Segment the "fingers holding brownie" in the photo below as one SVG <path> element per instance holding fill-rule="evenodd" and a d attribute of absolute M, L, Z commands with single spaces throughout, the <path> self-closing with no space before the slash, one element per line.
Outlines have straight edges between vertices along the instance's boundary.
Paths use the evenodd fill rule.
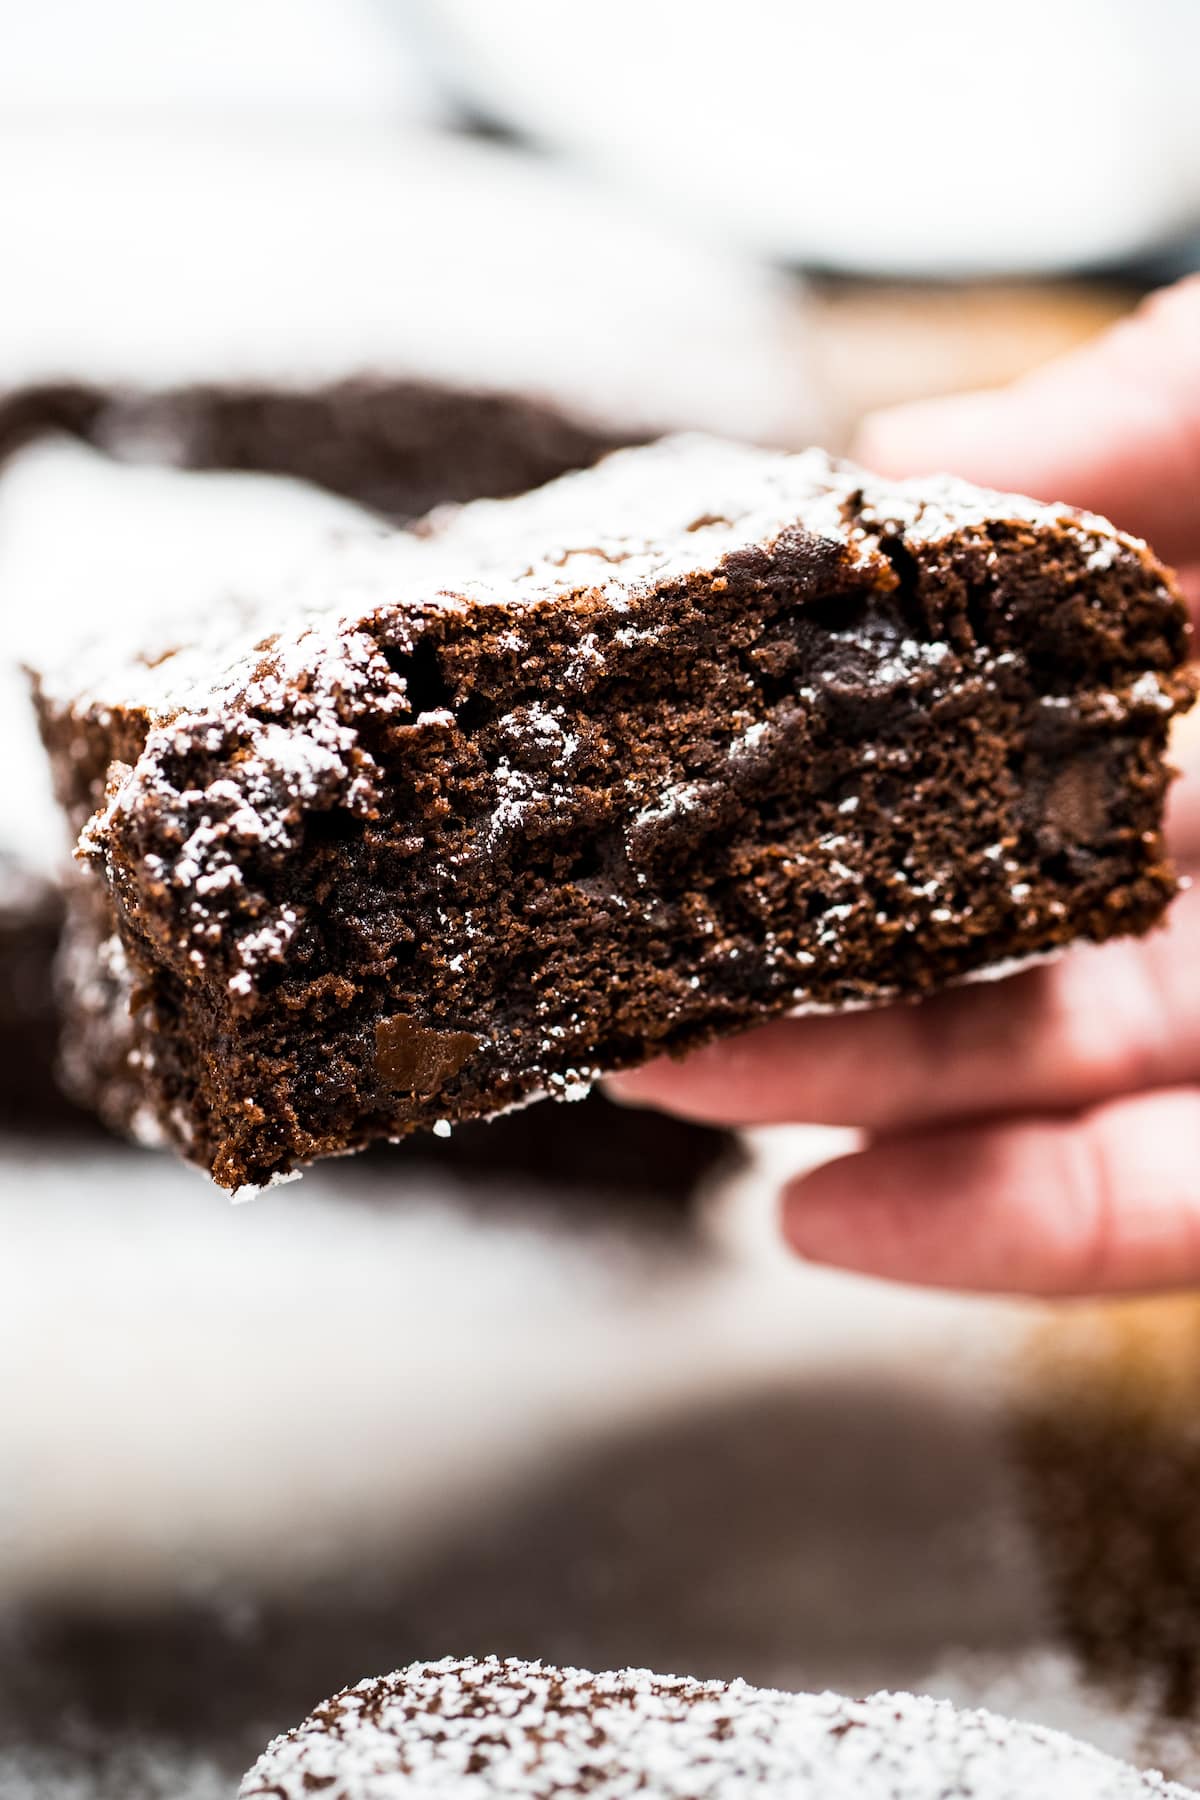
<path fill-rule="evenodd" d="M 1037 1292 L 1112 1291 L 1195 1280 L 1200 1267 L 1200 1075 L 1200 894 L 1179 899 L 1166 929 L 1140 942 L 1085 949 L 1055 965 L 986 987 L 950 990 L 918 1005 L 852 1016 L 781 1020 L 674 1064 L 660 1061 L 619 1081 L 621 1098 L 744 1125 L 798 1121 L 856 1126 L 873 1136 L 866 1149 L 820 1168 L 790 1186 L 784 1201 L 785 1234 L 804 1256 L 877 1274 L 938 1285 Z M 1013 488 L 1100 511 L 1145 537 L 1184 571 L 1183 587 L 1195 611 L 1200 601 L 1200 277 L 1157 294 L 1114 330 L 1007 388 L 892 409 L 865 422 L 855 452 L 866 465 L 897 476 L 946 469 L 1000 489 Z M 1181 871 L 1200 869 L 1200 732 L 1184 726 L 1173 743 L 1183 775 L 1172 794 L 1168 830 Z"/>
<path fill-rule="evenodd" d="M 885 1278 L 964 1290 L 1055 1296 L 1127 1293 L 1194 1286 L 1200 1275 L 1200 1090 L 1191 1086 L 1117 1100 L 1067 1119 L 1027 1115 L 985 1126 L 937 1128 L 876 1141 L 856 1154 L 835 1160 L 790 1184 L 783 1197 L 783 1229 L 790 1246 L 805 1258 Z"/>

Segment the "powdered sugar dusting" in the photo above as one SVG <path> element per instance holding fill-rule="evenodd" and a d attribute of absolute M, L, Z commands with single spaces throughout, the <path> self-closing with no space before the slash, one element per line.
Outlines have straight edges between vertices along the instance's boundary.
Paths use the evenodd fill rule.
<path fill-rule="evenodd" d="M 585 1792 L 597 1800 L 741 1800 L 765 1792 L 782 1800 L 1037 1800 L 1134 1800 L 1137 1795 L 1186 1800 L 1189 1790 L 1135 1770 L 1062 1734 L 927 1698 L 882 1694 L 857 1702 L 833 1694 L 795 1695 L 748 1686 L 659 1676 L 635 1668 L 596 1675 L 510 1659 L 446 1660 L 359 1683 L 319 1708 L 303 1725 L 273 1743 L 241 1784 L 240 1799 L 298 1800 L 319 1791 L 344 1800 L 482 1800 L 492 1795 L 527 1800 Z"/>
<path fill-rule="evenodd" d="M 369 692 L 375 718 L 406 707 L 404 691 L 370 633 L 330 618 L 308 620 L 249 669 L 233 667 L 192 699 L 201 703 L 173 712 L 164 667 L 146 670 L 149 679 L 161 681 L 160 704 L 172 715 L 149 732 L 142 755 L 80 835 L 80 854 L 103 860 L 112 834 L 135 817 L 148 796 L 188 828 L 173 854 L 150 853 L 144 858 L 148 877 L 176 894 L 182 926 L 176 948 L 198 972 L 205 967 L 206 949 L 227 941 L 232 900 L 243 925 L 232 944 L 238 966 L 226 980 L 230 993 L 245 1000 L 253 993 L 255 972 L 262 963 L 282 960 L 303 924 L 299 911 L 248 891 L 243 866 L 249 854 L 286 858 L 308 813 L 336 806 L 359 817 L 369 816 L 375 796 L 377 769 L 351 721 L 351 709 Z M 207 786 L 180 785 L 175 770 L 237 749 Z"/>
<path fill-rule="evenodd" d="M 816 449 L 790 455 L 691 434 L 611 455 L 594 469 L 563 477 L 515 501 L 482 500 L 441 513 L 424 532 L 362 532 L 311 558 L 303 575 L 192 624 L 174 643 L 104 654 L 81 668 L 76 645 L 58 668 L 47 658 L 38 665 L 44 689 L 60 703 L 143 707 L 159 719 L 206 704 L 236 689 L 254 702 L 248 675 L 268 641 L 281 678 L 303 674 L 339 646 L 353 666 L 356 637 L 368 624 L 500 602 L 508 607 L 599 600 L 614 611 L 626 611 L 664 582 L 719 576 L 725 558 L 752 545 L 769 561 L 782 537 L 826 543 L 860 566 L 881 561 L 878 538 L 902 532 L 910 544 L 930 544 L 997 519 L 1060 528 L 1079 540 L 1081 566 L 1105 567 L 1123 555 L 1139 557 L 1145 546 L 1090 515 L 975 488 L 946 476 L 919 483 L 887 484 Z M 582 633 L 567 678 L 586 682 L 604 658 L 595 637 Z"/>
<path fill-rule="evenodd" d="M 322 963 L 325 895 L 295 876 L 309 845 L 395 834 L 397 855 L 427 855 L 423 826 L 438 813 L 421 769 L 442 762 L 447 735 L 468 796 L 441 845 L 435 939 L 456 982 L 453 1005 L 469 1007 L 480 936 L 487 955 L 491 937 L 453 897 L 455 871 L 482 856 L 519 857 L 531 821 L 548 844 L 547 821 L 587 826 L 594 845 L 569 868 L 584 895 L 621 865 L 610 909 L 655 924 L 660 869 L 687 843 L 722 830 L 738 778 L 772 780 L 809 708 L 836 711 L 838 671 L 810 658 L 779 708 L 756 676 L 713 747 L 640 767 L 625 814 L 612 819 L 597 800 L 597 772 L 612 755 L 591 705 L 597 682 L 670 669 L 676 625 L 704 634 L 696 615 L 760 584 L 781 606 L 792 591 L 894 591 L 904 574 L 890 536 L 928 545 L 949 532 L 1021 533 L 1021 525 L 1054 527 L 1067 587 L 1088 582 L 1088 563 L 1107 536 L 1145 579 L 1141 547 L 1081 515 L 944 481 L 892 488 L 817 451 L 788 455 L 691 436 L 627 451 L 519 499 L 453 509 L 416 532 L 353 533 L 264 598 L 219 609 L 172 644 L 81 670 L 74 659 L 40 683 L 50 733 L 75 731 L 87 787 L 78 811 L 94 803 L 93 741 L 133 764 L 110 762 L 111 789 L 79 841 L 110 883 L 139 883 L 154 918 L 153 964 L 217 1000 L 226 1026 L 239 1029 L 296 970 L 322 981 L 321 1005 L 369 1007 L 379 995 Z M 873 925 L 917 933 L 924 923 L 974 930 L 946 869 L 915 885 L 902 866 L 887 880 L 901 907 L 865 889 L 853 824 L 779 863 L 780 877 L 812 888 L 810 945 L 802 949 L 766 930 L 752 946 L 729 942 L 717 908 L 693 905 L 688 927 L 710 938 L 694 982 L 661 993 L 664 1024 L 681 1029 L 707 968 L 736 962 L 757 991 L 806 1005 L 812 986 L 852 999 L 873 985 L 853 967 L 853 947 Z M 854 680 L 925 701 L 945 682 L 953 651 L 891 624 L 856 647 Z M 537 1084 L 570 1096 L 596 1080 L 605 1051 L 596 1029 L 557 1042 L 548 1027 L 565 1023 L 538 994 L 536 1018 L 545 1029 Z M 502 1027 L 489 1037 L 487 1079 L 499 1093 L 525 1077 L 532 1036 L 513 1026 L 520 1054 L 507 1055 Z M 1008 894 L 1031 938 L 1043 927 L 1014 861 Z M 1175 688 L 1144 678 L 1128 701 L 1144 710 L 1177 705 Z M 156 1029 L 153 994 L 139 1010 L 138 1036 Z M 883 753 L 867 743 L 858 751 L 864 768 Z M 840 798 L 848 822 L 857 800 Z"/>
<path fill-rule="evenodd" d="M 272 476 L 122 467 L 79 445 L 45 438 L 7 459 L 0 484 L 0 601 L 5 625 L 0 657 L 0 754 L 13 773 L 4 822 L 6 839 L 45 868 L 57 867 L 64 848 L 25 679 L 17 663 L 62 672 L 59 684 L 69 700 L 82 691 L 103 690 L 111 701 L 124 698 L 120 683 L 139 653 L 174 649 L 180 641 L 173 621 L 187 619 L 186 638 L 205 628 L 197 623 L 233 594 L 274 588 L 325 542 L 347 532 L 374 530 L 373 521 L 359 509 L 296 481 Z"/>

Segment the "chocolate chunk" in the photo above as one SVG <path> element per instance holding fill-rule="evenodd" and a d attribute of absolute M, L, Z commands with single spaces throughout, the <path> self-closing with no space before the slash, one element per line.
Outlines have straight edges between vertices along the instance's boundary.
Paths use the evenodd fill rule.
<path fill-rule="evenodd" d="M 379 1021 L 375 1028 L 375 1066 L 379 1081 L 394 1092 L 426 1097 L 436 1095 L 449 1078 L 458 1074 L 473 1053 L 480 1048 L 480 1040 L 467 1032 L 442 1030 L 422 1026 L 415 1018 L 399 1014 Z"/>

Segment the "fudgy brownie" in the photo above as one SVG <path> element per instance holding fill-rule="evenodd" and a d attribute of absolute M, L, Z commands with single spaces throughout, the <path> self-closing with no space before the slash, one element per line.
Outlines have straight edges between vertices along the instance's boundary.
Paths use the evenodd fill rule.
<path fill-rule="evenodd" d="M 745 1682 L 702 1681 L 628 1669 L 597 1674 L 512 1658 L 446 1659 L 360 1682 L 325 1701 L 303 1723 L 273 1741 L 242 1781 L 239 1800 L 299 1800 L 319 1791 L 344 1800 L 457 1800 L 463 1795 L 531 1800 L 586 1793 L 596 1800 L 622 1800 L 643 1793 L 661 1800 L 740 1800 L 760 1792 L 782 1800 L 1030 1800 L 1050 1795 L 1091 1800 L 1188 1800 L 1188 1790 L 1137 1770 L 1061 1733 L 926 1697 L 881 1693 L 863 1700 L 756 1688 Z"/>
<path fill-rule="evenodd" d="M 926 992 L 1068 944 L 1148 929 L 1175 888 L 1160 836 L 1168 721 L 1190 701 L 1186 616 L 1169 574 L 1142 544 L 1092 516 L 942 480 L 888 487 L 817 452 L 791 456 L 691 437 L 627 451 L 516 501 L 479 501 L 415 534 L 396 532 L 331 553 L 297 590 L 134 656 L 42 675 L 42 730 L 94 876 L 77 918 L 104 950 L 84 955 L 75 1081 L 113 1120 L 173 1144 L 231 1187 L 269 1183 L 319 1155 L 585 1088 L 599 1075 L 795 1008 L 837 1008 Z"/>
<path fill-rule="evenodd" d="M 302 478 L 395 520 L 408 521 L 441 502 L 515 494 L 564 472 L 588 466 L 610 450 L 646 437 L 644 426 L 605 427 L 530 396 L 378 374 L 307 386 L 248 380 L 157 389 L 64 382 L 37 384 L 0 395 L 0 461 L 51 432 L 76 437 L 118 458 L 196 469 L 268 473 Z"/>
<path fill-rule="evenodd" d="M 58 1088 L 53 1076 L 57 1037 L 57 1015 L 54 998 L 53 967 L 62 922 L 63 900 L 58 886 L 0 850 L 0 1127 L 7 1129 L 69 1124 L 80 1117 Z"/>
<path fill-rule="evenodd" d="M 117 131 L 80 141 L 59 127 L 15 134 L 8 161 L 39 168 L 37 205 L 22 181 L 0 182 L 0 240 L 6 245 L 5 330 L 0 345 L 0 458 L 48 430 L 74 434 L 121 458 L 298 475 L 395 517 L 412 517 L 445 500 L 519 492 L 617 446 L 692 427 L 793 445 L 811 440 L 816 410 L 798 287 L 687 234 L 674 234 L 586 178 L 533 155 L 432 132 L 364 132 L 344 142 L 205 140 Z"/>
<path fill-rule="evenodd" d="M 0 346 L 0 462 L 50 431 L 78 438 L 122 461 L 297 475 L 397 520 L 449 499 L 516 492 L 661 430 L 695 425 L 769 441 L 808 442 L 818 410 L 796 287 L 686 235 L 675 237 L 585 179 L 529 154 L 391 126 L 333 142 L 208 140 L 133 131 L 73 140 L 69 129 L 19 131 L 9 162 L 39 167 L 37 205 L 24 181 L 0 182 L 0 233 L 6 246 L 5 328 Z M 438 1166 L 466 1167 L 474 1158 L 566 1179 L 568 1127 L 555 1116 L 538 1127 L 516 1119 L 424 1146 Z M 615 1131 L 606 1106 L 574 1108 L 569 1129 L 581 1178 L 608 1162 Z M 40 780 L 5 829 L 22 853 L 49 868 L 58 848 L 40 820 Z M 633 1161 L 658 1184 L 675 1178 L 681 1127 L 665 1128 L 661 1156 L 649 1157 L 650 1128 L 626 1123 L 620 1137 L 641 1146 Z M 109 626 L 123 602 L 84 570 L 73 594 Z M 0 751 L 25 753 L 0 664 Z M 715 1145 L 702 1131 L 693 1149 L 705 1161 Z M 81 544 L 91 526 L 73 522 Z"/>
<path fill-rule="evenodd" d="M 165 609 L 201 605 L 208 595 L 262 581 L 268 568 L 300 562 L 322 541 L 371 521 L 300 484 L 123 466 L 77 444 L 46 441 L 25 448 L 0 476 L 0 583 L 19 622 L 14 648 L 37 660 L 39 643 L 86 641 L 86 626 L 114 628 L 153 616 L 160 627 Z M 623 1195 L 639 1215 L 651 1204 L 683 1209 L 703 1176 L 734 1159 L 732 1135 L 648 1113 L 619 1112 L 598 1095 L 576 1107 L 525 1110 L 456 1130 L 449 1141 L 418 1133 L 392 1153 L 392 1171 L 401 1192 L 412 1178 L 437 1173 L 467 1186 L 501 1176 L 535 1196 L 568 1193 L 578 1202 L 592 1195 L 607 1207 Z M 53 1077 L 58 1024 L 52 973 L 64 907 L 59 883 L 44 872 L 57 867 L 66 848 L 49 790 L 26 685 L 0 667 L 0 744 L 17 804 L 5 822 L 21 856 L 0 857 L 0 1125 L 39 1130 L 92 1124 L 91 1116 L 68 1101 Z M 71 960 L 82 975 L 87 959 L 78 949 Z M 64 1051 L 73 1060 L 72 1032 Z"/>

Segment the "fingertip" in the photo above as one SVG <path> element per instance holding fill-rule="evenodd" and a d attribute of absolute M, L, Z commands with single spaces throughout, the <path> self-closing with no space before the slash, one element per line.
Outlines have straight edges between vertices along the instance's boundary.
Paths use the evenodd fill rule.
<path fill-rule="evenodd" d="M 605 1091 L 622 1104 L 651 1107 L 688 1115 L 707 1115 L 710 1108 L 718 1112 L 727 1091 L 728 1040 L 721 1040 L 692 1050 L 685 1055 L 660 1055 L 636 1067 L 609 1075 L 604 1080 Z"/>
<path fill-rule="evenodd" d="M 1200 548 L 1193 496 L 1200 476 L 1200 275 L 1158 292 L 1113 327 L 1004 387 L 890 408 L 866 419 L 851 452 L 867 467 L 889 477 L 950 472 L 986 486 L 1088 508 L 1147 538 L 1169 563 L 1192 565 Z"/>
<path fill-rule="evenodd" d="M 662 1091 L 670 1082 L 663 1079 L 670 1066 L 662 1057 L 631 1069 L 607 1075 L 602 1079 L 602 1090 L 607 1098 L 620 1105 L 631 1107 L 651 1107 L 657 1104 Z"/>
<path fill-rule="evenodd" d="M 1186 336 L 1188 348 L 1194 349 L 1195 335 L 1200 329 L 1200 273 L 1191 273 L 1167 286 L 1157 289 L 1142 300 L 1130 317 L 1137 325 L 1148 324 L 1156 330 L 1178 331 Z"/>
<path fill-rule="evenodd" d="M 1135 1095 L 1072 1117 L 1021 1117 L 996 1125 L 945 1129 L 877 1143 L 788 1184 L 781 1201 L 786 1243 L 806 1259 L 888 1279 L 967 1291 L 1047 1296 L 1142 1292 L 1194 1284 L 1200 1274 L 1200 1209 L 1194 1172 L 1200 1161 L 1200 1092 L 1191 1087 Z"/>
<path fill-rule="evenodd" d="M 852 456 L 865 467 L 888 478 L 922 477 L 948 473 L 988 487 L 1038 492 L 1048 478 L 1052 487 L 1059 472 L 1052 455 L 1048 466 L 1043 450 L 1048 406 L 1032 383 L 956 394 L 884 409 L 864 419 L 852 448 Z M 1058 496 L 1048 492 L 1038 496 L 1052 501 Z M 1070 451 L 1063 453 L 1069 469 Z"/>
<path fill-rule="evenodd" d="M 962 433 L 959 421 L 962 399 L 950 400 L 934 400 L 889 407 L 868 415 L 861 423 L 850 447 L 851 458 L 876 474 L 899 479 L 956 463 L 956 442 Z"/>
<path fill-rule="evenodd" d="M 855 1156 L 840 1159 L 790 1183 L 783 1198 L 785 1240 L 803 1258 L 888 1281 L 965 1292 L 1034 1294 L 1076 1291 L 1077 1241 L 1083 1228 L 1065 1172 L 1078 1160 L 1072 1132 L 1023 1120 L 995 1126 L 944 1128 L 871 1144 Z"/>
<path fill-rule="evenodd" d="M 852 1172 L 841 1165 L 853 1163 L 853 1157 L 835 1159 L 786 1183 L 779 1200 L 779 1222 L 785 1245 L 802 1260 L 832 1267 L 855 1268 L 855 1244 L 862 1239 L 853 1226 Z"/>
<path fill-rule="evenodd" d="M 699 1046 L 680 1056 L 661 1056 L 633 1070 L 608 1077 L 614 1096 L 633 1105 L 653 1106 L 682 1116 L 721 1125 L 762 1123 L 763 1062 L 778 1042 L 779 1029 L 788 1022 L 778 1020 Z"/>
<path fill-rule="evenodd" d="M 829 1160 L 791 1179 L 780 1196 L 780 1221 L 785 1244 L 803 1260 L 881 1279 L 933 1286 L 955 1285 L 958 1271 L 954 1265 L 955 1221 L 945 1214 L 957 1197 L 957 1182 L 940 1185 L 927 1140 L 915 1137 L 894 1151 L 877 1144 Z M 943 1141 L 952 1144 L 952 1134 L 944 1134 Z"/>

